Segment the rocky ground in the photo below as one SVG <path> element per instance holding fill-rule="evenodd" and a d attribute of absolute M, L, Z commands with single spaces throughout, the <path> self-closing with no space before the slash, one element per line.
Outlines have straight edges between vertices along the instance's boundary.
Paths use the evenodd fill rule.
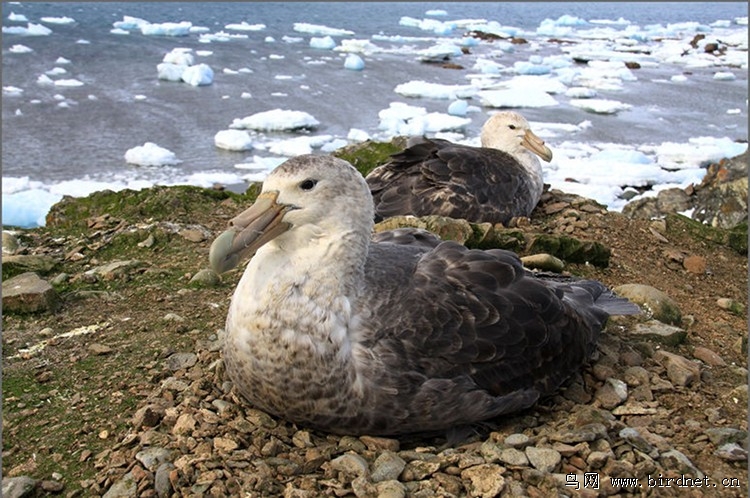
<path fill-rule="evenodd" d="M 3 496 L 272 496 L 299 497 L 330 496 L 529 496 L 748 496 L 747 450 L 747 226 L 728 231 L 699 209 L 716 228 L 668 212 L 666 197 L 632 208 L 624 214 L 610 212 L 590 200 L 549 191 L 528 222 L 508 229 L 436 219 L 403 222 L 428 227 L 470 245 L 511 247 L 522 255 L 551 254 L 542 264 L 562 265 L 562 271 L 603 281 L 645 307 L 643 316 L 613 319 L 602 337 L 597 358 L 555 395 L 524 412 L 446 435 L 393 438 L 334 436 L 287 423 L 252 408 L 238 398 L 223 374 L 220 351 L 224 317 L 241 269 L 219 277 L 207 270 L 210 242 L 253 197 L 214 190 L 174 187 L 137 192 L 99 193 L 84 199 L 66 199 L 53 209 L 46 228 L 3 234 Z M 725 190 L 737 161 L 712 166 L 706 185 L 669 197 L 696 203 L 718 181 Z M 747 159 L 744 155 L 744 197 L 747 210 Z"/>

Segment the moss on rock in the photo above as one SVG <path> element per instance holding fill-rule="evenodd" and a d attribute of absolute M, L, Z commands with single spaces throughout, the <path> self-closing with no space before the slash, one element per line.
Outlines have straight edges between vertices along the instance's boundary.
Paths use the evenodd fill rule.
<path fill-rule="evenodd" d="M 342 148 L 333 153 L 334 156 L 350 162 L 364 177 L 376 167 L 382 165 L 390 160 L 390 156 L 403 150 L 406 146 L 407 137 L 396 137 L 389 142 L 378 142 L 370 140 Z"/>

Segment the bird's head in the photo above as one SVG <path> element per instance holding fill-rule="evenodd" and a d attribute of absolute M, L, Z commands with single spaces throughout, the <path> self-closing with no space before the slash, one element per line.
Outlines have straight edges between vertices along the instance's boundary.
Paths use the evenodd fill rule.
<path fill-rule="evenodd" d="M 518 113 L 510 111 L 504 111 L 492 115 L 483 126 L 481 134 L 481 143 L 483 147 L 493 148 L 506 151 L 514 155 L 527 150 L 537 155 L 547 162 L 552 160 L 552 152 L 538 136 L 532 132 L 526 119 Z"/>

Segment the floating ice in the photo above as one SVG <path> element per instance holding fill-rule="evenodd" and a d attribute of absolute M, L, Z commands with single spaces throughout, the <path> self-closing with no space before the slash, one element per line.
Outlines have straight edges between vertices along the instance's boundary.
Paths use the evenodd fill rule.
<path fill-rule="evenodd" d="M 346 58 L 344 64 L 344 68 L 355 71 L 361 71 L 365 68 L 365 64 L 362 58 L 356 54 L 349 54 Z"/>
<path fill-rule="evenodd" d="M 226 25 L 225 29 L 231 30 L 244 31 L 260 31 L 266 28 L 266 25 L 261 23 L 255 24 L 250 24 L 244 21 L 240 23 L 235 23 Z"/>
<path fill-rule="evenodd" d="M 135 147 L 127 150 L 124 157 L 127 163 L 143 166 L 156 166 L 175 165 L 183 162 L 176 158 L 175 154 L 167 149 L 163 148 L 152 142 L 146 142 L 144 145 Z"/>
<path fill-rule="evenodd" d="M 630 104 L 623 103 L 615 100 L 605 99 L 571 99 L 569 102 L 570 105 L 583 109 L 586 111 L 601 114 L 614 114 L 618 112 L 632 108 Z"/>
<path fill-rule="evenodd" d="M 217 132 L 214 138 L 215 145 L 222 149 L 233 151 L 245 151 L 253 149 L 253 140 L 247 132 L 242 130 L 231 129 Z"/>
<path fill-rule="evenodd" d="M 75 23 L 75 19 L 68 17 L 65 16 L 61 17 L 42 17 L 39 19 L 43 22 L 51 24 L 57 24 L 62 25 Z"/>
<path fill-rule="evenodd" d="M 202 63 L 197 65 L 188 67 L 184 70 L 181 76 L 181 80 L 193 86 L 199 86 L 210 85 L 213 81 L 214 72 L 208 65 Z"/>
<path fill-rule="evenodd" d="M 12 86 L 4 86 L 2 89 L 2 93 L 4 96 L 15 97 L 20 96 L 22 95 L 24 90 L 20 88 Z"/>
<path fill-rule="evenodd" d="M 7 19 L 10 21 L 19 22 L 28 22 L 28 20 L 26 16 L 22 14 L 16 14 L 12 12 L 8 15 Z"/>
<path fill-rule="evenodd" d="M 429 48 L 418 51 L 419 60 L 426 61 L 443 61 L 452 57 L 458 57 L 462 55 L 462 51 L 460 47 L 452 43 L 440 43 Z"/>
<path fill-rule="evenodd" d="M 192 27 L 192 23 L 188 21 L 183 21 L 178 23 L 170 22 L 155 24 L 148 23 L 140 25 L 140 30 L 143 35 L 150 36 L 171 36 L 175 37 L 180 36 L 187 36 L 190 32 L 190 28 Z"/>
<path fill-rule="evenodd" d="M 477 90 L 471 85 L 449 85 L 436 83 L 432 83 L 421 80 L 414 80 L 396 86 L 394 91 L 402 96 L 414 98 L 420 97 L 436 99 L 446 99 L 467 98 L 472 96 Z"/>
<path fill-rule="evenodd" d="M 734 73 L 730 72 L 716 72 L 713 76 L 714 81 L 715 80 L 726 81 L 732 81 L 736 79 L 736 77 Z"/>
<path fill-rule="evenodd" d="M 8 27 L 4 26 L 2 28 L 2 33 L 9 34 L 13 34 L 29 36 L 47 36 L 51 34 L 52 30 L 40 24 L 28 23 L 26 28 L 17 26 Z"/>
<path fill-rule="evenodd" d="M 325 26 L 306 23 L 294 23 L 293 28 L 294 31 L 298 32 L 324 36 L 347 36 L 356 34 L 352 31 L 342 29 L 332 28 Z"/>
<path fill-rule="evenodd" d="M 9 52 L 18 54 L 27 53 L 33 52 L 33 49 L 24 45 L 18 44 L 17 44 L 10 47 Z"/>
<path fill-rule="evenodd" d="M 311 37 L 309 44 L 310 48 L 329 50 L 333 49 L 336 45 L 335 40 L 330 36 L 323 37 Z"/>
<path fill-rule="evenodd" d="M 249 129 L 261 131 L 292 131 L 302 129 L 311 129 L 316 127 L 321 123 L 308 113 L 302 111 L 275 109 L 254 114 L 241 119 L 234 119 L 230 127 L 233 129 Z"/>
<path fill-rule="evenodd" d="M 14 226 L 26 228 L 30 228 L 45 225 L 45 218 L 51 207 L 62 199 L 62 195 L 52 193 L 46 190 L 38 189 L 30 189 L 14 193 L 7 194 L 3 191 L 2 200 L 2 222 L 3 226 Z M 3 178 L 4 183 L 7 178 Z"/>
<path fill-rule="evenodd" d="M 467 101 L 463 100 L 455 100 L 449 105 L 447 110 L 448 114 L 456 116 L 465 116 L 467 112 L 469 106 Z"/>

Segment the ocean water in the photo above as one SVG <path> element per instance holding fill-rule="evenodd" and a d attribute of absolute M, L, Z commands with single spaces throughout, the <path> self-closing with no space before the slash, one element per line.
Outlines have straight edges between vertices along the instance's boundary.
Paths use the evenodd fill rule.
<path fill-rule="evenodd" d="M 43 17 L 71 17 L 74 24 L 42 23 L 54 32 L 48 36 L 3 35 L 3 86 L 23 89 L 22 95 L 2 95 L 2 165 L 4 178 L 26 177 L 46 185 L 81 179 L 104 182 L 141 179 L 148 183 L 168 182 L 204 171 L 237 173 L 236 165 L 252 154 L 270 155 L 264 152 L 240 153 L 215 148 L 213 136 L 237 118 L 276 108 L 306 111 L 322 123 L 315 133 L 345 138 L 353 127 L 378 136 L 378 112 L 396 101 L 425 107 L 428 111 L 446 112 L 448 101 L 432 99 L 407 99 L 393 92 L 397 85 L 414 80 L 457 85 L 466 84 L 475 57 L 493 53 L 491 43 L 469 47 L 473 55 L 454 61 L 468 66 L 460 71 L 418 61 L 414 52 L 460 34 L 440 35 L 399 23 L 403 17 L 440 20 L 485 19 L 518 29 L 518 35 L 531 41 L 497 60 L 508 66 L 531 57 L 560 54 L 563 43 L 550 42 L 551 36 L 536 34 L 541 22 L 567 15 L 586 20 L 624 20 L 639 26 L 694 22 L 704 25 L 748 16 L 746 3 L 671 2 L 522 3 L 315 2 L 189 3 L 143 2 L 83 3 L 2 3 L 3 27 L 26 25 L 8 20 L 11 13 L 23 15 L 36 24 Z M 613 98 L 634 107 L 616 116 L 592 114 L 567 105 L 520 110 L 530 121 L 578 124 L 586 119 L 593 123 L 574 136 L 579 143 L 656 144 L 705 136 L 747 140 L 747 68 L 692 68 L 662 63 L 635 71 L 638 80 L 617 91 L 599 90 L 599 98 Z M 360 72 L 343 69 L 343 53 L 310 48 L 311 34 L 293 31 L 294 23 L 307 23 L 354 31 L 354 35 L 334 38 L 370 39 L 375 35 L 412 37 L 411 42 L 374 42 L 391 50 L 363 57 L 367 67 Z M 189 21 L 212 31 L 248 34 L 248 38 L 202 44 L 198 35 L 177 37 L 111 34 L 112 24 L 125 16 L 139 17 L 153 23 Z M 214 83 L 201 87 L 157 80 L 156 68 L 166 53 L 177 47 L 213 51 L 211 56 L 195 58 L 214 69 Z M 173 167 L 145 168 L 127 164 L 123 159 L 127 149 L 152 141 L 174 152 L 183 163 Z M 57 78 L 74 78 L 84 83 L 78 87 L 39 85 L 38 78 L 58 66 L 68 71 Z M 490 109 L 482 109 L 464 130 L 467 137 L 476 136 Z M 226 24 L 243 22 L 267 25 L 260 31 L 243 32 L 224 30 Z M 688 73 L 690 81 L 678 87 L 663 83 L 679 73 Z M 714 81 L 717 70 L 735 73 L 734 81 Z M 9 49 L 19 43 L 34 50 L 26 54 L 11 53 Z M 225 74 L 224 69 L 250 69 L 251 73 Z M 428 10 L 445 10 L 446 16 L 426 15 Z M 295 43 L 284 42 L 284 36 L 303 39 Z M 625 25 L 606 23 L 614 29 L 625 29 Z M 268 133 L 266 139 L 286 135 Z M 591 27 L 570 27 L 575 32 Z M 58 64 L 60 56 L 71 62 Z"/>

